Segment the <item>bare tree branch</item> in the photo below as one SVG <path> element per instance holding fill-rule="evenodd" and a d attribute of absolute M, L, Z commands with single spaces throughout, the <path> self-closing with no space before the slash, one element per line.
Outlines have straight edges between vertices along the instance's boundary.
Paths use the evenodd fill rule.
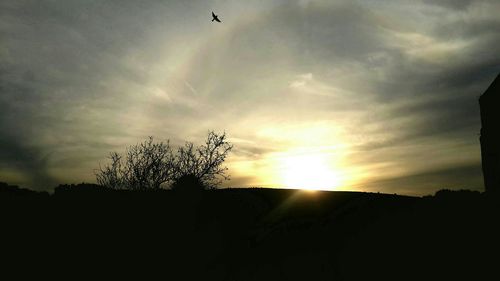
<path fill-rule="evenodd" d="M 193 177 L 206 187 L 213 188 L 229 178 L 226 167 L 222 165 L 233 146 L 227 140 L 226 133 L 218 134 L 210 130 L 204 144 L 196 147 L 191 142 L 187 142 L 177 150 L 177 155 L 173 154 L 169 142 L 155 142 L 152 137 L 141 143 L 128 147 L 124 156 L 114 152 L 109 155 L 110 163 L 97 169 L 95 173 L 98 184 L 115 189 L 132 189 L 136 190 L 157 189 L 162 185 L 174 183 L 187 176 Z"/>

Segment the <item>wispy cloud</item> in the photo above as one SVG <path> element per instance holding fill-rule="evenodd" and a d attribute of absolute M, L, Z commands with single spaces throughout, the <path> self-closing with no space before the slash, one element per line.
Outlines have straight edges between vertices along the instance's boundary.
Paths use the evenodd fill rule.
<path fill-rule="evenodd" d="M 0 137 L 3 141 L 0 150 L 1 177 L 17 183 L 49 187 L 53 182 L 93 180 L 92 171 L 110 150 L 119 150 L 150 135 L 180 144 L 185 140 L 201 141 L 208 129 L 226 130 L 237 146 L 230 160 L 233 178 L 229 185 L 269 185 L 270 175 L 257 175 L 273 169 L 267 161 L 278 153 L 316 147 L 342 146 L 342 156 L 336 155 L 346 171 L 358 171 L 357 180 L 351 183 L 369 188 L 369 183 L 383 179 L 389 191 L 419 194 L 455 183 L 453 172 L 433 173 L 479 166 L 478 136 L 479 120 L 477 97 L 500 70 L 498 1 L 303 1 L 233 2 L 222 5 L 217 1 L 113 1 L 99 2 L 77 1 L 2 1 L 0 19 Z M 424 189 L 420 183 L 408 181 L 400 189 L 384 180 L 405 178 L 432 173 L 433 186 Z M 210 25 L 210 10 L 217 10 L 224 19 L 224 25 Z M 480 175 L 471 172 L 470 188 L 480 188 L 482 184 Z M 316 139 L 309 144 L 303 138 Z"/>

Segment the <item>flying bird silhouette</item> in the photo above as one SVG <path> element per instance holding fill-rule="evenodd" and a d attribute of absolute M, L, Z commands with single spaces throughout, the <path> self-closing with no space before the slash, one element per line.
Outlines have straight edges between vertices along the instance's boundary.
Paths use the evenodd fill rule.
<path fill-rule="evenodd" d="M 218 17 L 218 15 L 215 15 L 213 11 L 212 12 L 212 18 L 213 16 L 212 23 L 215 19 L 215 21 L 220 22 L 221 22 Z"/>

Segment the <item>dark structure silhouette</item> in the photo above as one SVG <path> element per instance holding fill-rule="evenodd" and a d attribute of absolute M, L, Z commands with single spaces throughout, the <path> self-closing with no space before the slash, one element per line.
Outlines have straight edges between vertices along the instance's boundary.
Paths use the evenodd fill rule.
<path fill-rule="evenodd" d="M 218 15 L 215 15 L 213 11 L 212 13 L 212 18 L 213 16 L 212 22 L 215 21 L 219 22 L 220 23 L 221 22 L 218 17 Z"/>
<path fill-rule="evenodd" d="M 480 139 L 481 147 L 482 167 L 486 192 L 491 193 L 498 193 L 500 190 L 500 112 L 500 73 L 485 92 L 481 95 L 479 99 L 481 119 L 481 132 Z"/>

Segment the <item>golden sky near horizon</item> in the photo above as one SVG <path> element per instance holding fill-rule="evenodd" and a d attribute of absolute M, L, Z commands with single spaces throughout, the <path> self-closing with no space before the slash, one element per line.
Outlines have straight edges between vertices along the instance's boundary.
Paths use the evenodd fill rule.
<path fill-rule="evenodd" d="M 0 140 L 0 180 L 36 188 L 51 188 L 56 183 L 94 181 L 93 171 L 111 151 L 121 151 L 151 135 L 160 140 L 170 139 L 175 146 L 187 141 L 201 142 L 209 130 L 226 131 L 235 148 L 226 162 L 232 179 L 225 186 L 251 187 L 255 186 L 339 190 L 354 190 L 423 195 L 444 188 L 467 188 L 481 190 L 482 184 L 478 135 L 480 126 L 477 97 L 482 93 L 500 70 L 500 20 L 496 12 L 500 9 L 498 1 L 287 1 L 2 1 L 0 19 Z M 222 23 L 211 23 L 211 10 L 220 16 Z"/>

